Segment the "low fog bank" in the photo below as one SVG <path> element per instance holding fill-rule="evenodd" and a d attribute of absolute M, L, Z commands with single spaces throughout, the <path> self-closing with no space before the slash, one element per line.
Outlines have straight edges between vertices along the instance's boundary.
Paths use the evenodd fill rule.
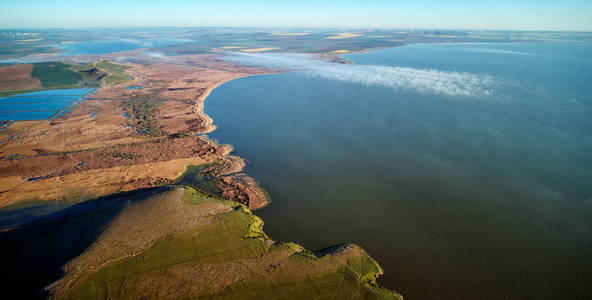
<path fill-rule="evenodd" d="M 470 73 L 441 71 L 432 69 L 417 69 L 405 67 L 395 67 L 371 65 L 352 65 L 329 62 L 311 55 L 301 54 L 264 54 L 242 53 L 233 53 L 223 57 L 222 60 L 251 66 L 290 71 L 299 71 L 310 76 L 367 85 L 376 85 L 405 90 L 412 90 L 423 93 L 429 93 L 452 96 L 482 96 L 489 95 L 495 81 L 493 77 L 489 75 L 474 74 Z"/>

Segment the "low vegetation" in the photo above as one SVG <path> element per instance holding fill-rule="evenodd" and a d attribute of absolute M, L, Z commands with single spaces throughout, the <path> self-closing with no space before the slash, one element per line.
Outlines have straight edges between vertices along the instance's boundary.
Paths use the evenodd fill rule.
<path fill-rule="evenodd" d="M 71 70 L 81 73 L 86 77 L 85 80 L 88 84 L 93 83 L 104 85 L 110 85 L 123 83 L 132 79 L 132 77 L 123 72 L 131 67 L 114 63 L 107 60 L 101 60 L 90 64 L 72 65 Z"/>
<path fill-rule="evenodd" d="M 86 64 L 81 64 L 58 62 L 45 62 L 32 64 L 32 69 L 26 78 L 18 78 L 22 83 L 15 86 L 13 82 L 16 82 L 14 78 L 0 78 L 0 80 L 5 80 L 12 84 L 6 90 L 0 91 L 0 97 L 5 97 L 22 94 L 35 91 L 51 89 L 89 88 L 97 88 L 101 86 L 108 85 L 121 84 L 133 79 L 133 78 L 123 72 L 131 67 L 104 60 Z M 38 79 L 41 85 L 33 88 L 30 83 L 31 79 Z"/>
<path fill-rule="evenodd" d="M 26 90 L 16 90 L 0 91 L 0 97 L 5 97 L 22 94 L 35 91 L 37 91 L 40 89 L 28 89 Z"/>
<path fill-rule="evenodd" d="M 169 138 L 173 139 L 184 138 L 192 136 L 190 133 L 174 133 L 176 134 L 171 134 L 170 133 Z"/>
<path fill-rule="evenodd" d="M 137 153 L 123 152 L 118 151 L 110 153 L 111 156 L 117 158 L 132 160 L 133 159 L 138 159 L 142 158 L 142 155 Z"/>
<path fill-rule="evenodd" d="M 176 184 L 182 184 L 187 185 L 195 187 L 204 192 L 210 195 L 215 196 L 220 196 L 222 191 L 218 186 L 219 180 L 209 172 L 202 172 L 205 170 L 213 166 L 215 163 L 207 163 L 209 164 L 196 165 L 188 166 L 186 171 L 177 179 Z"/>
<path fill-rule="evenodd" d="M 8 155 L 7 154 L 6 159 L 11 161 L 20 159 L 26 156 L 24 156 L 24 155 L 16 153 L 12 153 Z"/>
<path fill-rule="evenodd" d="M 158 127 L 155 115 L 157 108 L 162 105 L 163 101 L 162 100 L 153 98 L 150 96 L 141 95 L 136 97 L 124 100 L 123 103 L 132 118 L 135 119 L 135 127 L 138 133 L 147 134 L 156 137 L 161 136 L 165 133 Z"/>
<path fill-rule="evenodd" d="M 31 76 L 40 80 L 41 84 L 44 88 L 69 87 L 78 86 L 82 81 L 82 76 L 81 74 L 70 69 L 71 65 L 59 62 L 46 62 L 42 63 L 34 63 Z"/>
<path fill-rule="evenodd" d="M 103 80 L 106 85 L 119 84 L 128 81 L 133 78 L 123 72 L 131 67 L 122 65 L 111 62 L 106 60 L 103 60 L 95 63 L 95 67 L 101 70 L 106 72 L 108 74 Z"/>
<path fill-rule="evenodd" d="M 135 299 L 166 298 L 185 299 L 196 298 L 219 299 L 348 299 L 400 299 L 399 295 L 377 285 L 375 279 L 382 271 L 376 262 L 359 247 L 351 244 L 334 247 L 321 255 L 316 255 L 295 244 L 278 243 L 270 239 L 262 230 L 263 222 L 242 205 L 208 195 L 192 188 L 175 187 L 163 192 L 147 193 L 123 208 L 87 251 L 66 265 L 66 276 L 51 286 L 52 297 L 63 299 L 113 299 L 126 298 Z M 141 235 L 142 241 L 130 238 Z M 80 225 L 80 219 L 70 225 Z"/>

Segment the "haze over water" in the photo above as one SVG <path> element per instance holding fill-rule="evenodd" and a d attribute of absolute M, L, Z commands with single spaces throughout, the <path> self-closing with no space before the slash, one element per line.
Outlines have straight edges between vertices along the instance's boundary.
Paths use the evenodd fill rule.
<path fill-rule="evenodd" d="M 346 241 L 360 244 L 386 269 L 380 283 L 401 293 L 408 299 L 581 299 L 591 293 L 592 233 L 592 45 L 588 43 L 414 45 L 344 57 L 357 63 L 354 67 L 314 62 L 304 67 L 310 59 L 302 56 L 273 58 L 274 63 L 300 72 L 243 78 L 230 82 L 215 90 L 207 100 L 206 110 L 219 128 L 210 136 L 235 147 L 236 153 L 250 162 L 246 172 L 257 179 L 274 199 L 270 206 L 257 212 L 266 222 L 265 231 L 274 239 L 299 242 L 312 251 Z M 251 63 L 269 64 L 267 57 L 238 58 Z"/>

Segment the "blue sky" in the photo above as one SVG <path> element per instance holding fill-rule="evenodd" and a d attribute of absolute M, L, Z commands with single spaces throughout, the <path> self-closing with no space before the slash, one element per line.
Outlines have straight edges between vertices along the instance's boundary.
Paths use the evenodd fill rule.
<path fill-rule="evenodd" d="M 275 27 L 328 27 L 419 28 L 552 30 L 583 30 L 592 31 L 592 0 L 496 0 L 485 1 L 453 0 L 446 1 L 426 0 L 377 0 L 355 1 L 348 0 L 336 1 L 331 0 L 265 1 L 214 0 L 210 1 L 170 0 L 156 1 L 146 0 L 0 0 L 0 28 L 63 27 L 108 27 L 131 26 L 252 26 Z"/>

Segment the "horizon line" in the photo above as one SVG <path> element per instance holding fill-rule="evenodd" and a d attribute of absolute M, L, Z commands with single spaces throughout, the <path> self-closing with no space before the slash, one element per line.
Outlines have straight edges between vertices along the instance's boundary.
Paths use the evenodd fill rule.
<path fill-rule="evenodd" d="M 315 26 L 260 26 L 210 25 L 183 26 L 167 25 L 151 25 L 149 26 L 103 26 L 81 27 L 60 26 L 42 27 L 0 27 L 0 30 L 53 30 L 82 29 L 86 30 L 93 29 L 122 29 L 161 28 L 173 28 L 182 29 L 207 28 L 260 29 L 295 29 L 350 30 L 439 30 L 462 31 L 506 32 L 567 32 L 592 33 L 592 29 L 585 30 L 573 29 L 567 29 L 563 30 L 559 29 L 499 29 L 457 28 L 435 27 L 358 27 L 336 26 L 321 27 Z"/>

